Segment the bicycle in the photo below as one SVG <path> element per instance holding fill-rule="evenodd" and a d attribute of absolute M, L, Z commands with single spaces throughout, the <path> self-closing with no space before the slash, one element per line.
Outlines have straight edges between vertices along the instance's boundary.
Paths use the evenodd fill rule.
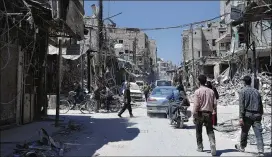
<path fill-rule="evenodd" d="M 60 112 L 61 114 L 65 114 L 69 112 L 69 110 L 74 109 L 78 107 L 81 112 L 81 113 L 85 114 L 88 113 L 92 113 L 90 112 L 94 111 L 94 103 L 92 99 L 91 100 L 92 95 L 91 94 L 87 94 L 84 96 L 84 100 L 74 106 L 75 102 L 76 101 L 74 97 L 76 94 L 76 92 L 72 91 L 70 91 L 68 96 L 67 99 L 60 100 Z"/>
<path fill-rule="evenodd" d="M 114 95 L 112 100 L 109 100 L 109 111 L 113 112 L 117 112 L 121 109 L 122 105 L 122 98 L 120 96 L 116 96 Z M 107 109 L 107 101 L 108 101 L 106 97 L 104 96 L 106 95 L 101 94 L 101 105 L 100 109 Z M 94 103 L 97 103 L 97 101 L 93 101 Z M 93 105 L 96 106 L 95 104 Z"/>

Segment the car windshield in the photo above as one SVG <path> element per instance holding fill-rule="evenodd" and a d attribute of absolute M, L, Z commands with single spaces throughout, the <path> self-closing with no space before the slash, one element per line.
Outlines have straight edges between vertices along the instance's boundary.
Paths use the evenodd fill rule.
<path fill-rule="evenodd" d="M 157 81 L 157 86 L 171 86 L 171 81 Z"/>
<path fill-rule="evenodd" d="M 130 89 L 133 90 L 140 90 L 139 86 L 136 84 L 132 84 L 131 82 L 130 87 Z"/>
<path fill-rule="evenodd" d="M 137 82 L 135 83 L 139 86 L 143 86 L 144 85 L 143 82 Z"/>
<path fill-rule="evenodd" d="M 171 95 L 173 93 L 174 89 L 168 88 L 158 88 L 153 90 L 151 95 L 164 95 L 162 96 Z"/>

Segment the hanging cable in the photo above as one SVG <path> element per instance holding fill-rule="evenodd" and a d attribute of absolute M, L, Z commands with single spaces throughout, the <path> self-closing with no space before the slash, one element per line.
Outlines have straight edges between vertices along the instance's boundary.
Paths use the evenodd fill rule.
<path fill-rule="evenodd" d="M 204 23 L 212 21 L 225 16 L 229 15 L 231 13 L 227 13 L 222 15 L 206 20 L 204 20 L 197 22 L 190 23 L 176 26 L 163 27 L 151 28 L 139 28 L 140 31 L 158 30 L 174 29 L 178 28 L 182 28 L 187 27 L 191 25 L 201 24 Z M 106 29 L 124 29 L 126 28 L 122 28 L 108 27 L 103 27 Z M 99 26 L 93 25 L 86 25 L 87 29 L 89 27 L 97 27 Z"/>

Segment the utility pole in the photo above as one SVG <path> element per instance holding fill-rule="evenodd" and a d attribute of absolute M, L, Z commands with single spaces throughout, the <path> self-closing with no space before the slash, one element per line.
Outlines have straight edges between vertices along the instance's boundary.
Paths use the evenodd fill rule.
<path fill-rule="evenodd" d="M 90 93 L 91 89 L 91 58 L 90 53 L 92 52 L 88 52 L 87 55 L 87 76 L 88 74 L 87 79 L 88 77 L 87 82 L 87 88 Z M 90 39 L 89 40 L 91 46 L 92 43 L 92 38 L 91 33 L 92 29 L 90 28 L 89 27 L 89 33 Z"/>
<path fill-rule="evenodd" d="M 59 123 L 59 117 L 60 101 L 60 97 L 61 83 L 60 78 L 61 80 L 61 74 L 62 58 L 62 39 L 59 39 L 59 48 L 58 63 L 57 61 L 58 66 L 57 75 L 57 79 L 56 84 L 57 82 L 56 95 L 56 114 L 55 123 L 55 127 L 57 127 Z"/>
<path fill-rule="evenodd" d="M 136 65 L 137 62 L 136 62 L 136 51 L 137 51 L 137 38 L 135 37 L 133 42 L 133 63 Z M 135 70 L 135 69 L 134 69 Z M 134 72 L 135 72 L 135 71 Z"/>
<path fill-rule="evenodd" d="M 194 68 L 195 64 L 194 59 L 194 51 L 193 36 L 193 24 L 191 24 L 191 29 L 190 27 L 191 31 L 191 38 L 192 42 L 191 40 L 192 54 L 192 66 L 193 76 L 192 74 L 193 80 L 193 89 L 197 88 L 196 87 L 195 71 L 195 66 Z"/>
<path fill-rule="evenodd" d="M 256 54 L 255 41 L 253 41 L 252 44 L 253 58 L 253 66 L 254 78 L 254 82 L 253 80 L 254 84 L 254 88 L 259 89 L 259 80 L 257 78 L 257 71 L 256 58 Z"/>
<path fill-rule="evenodd" d="M 83 90 L 84 86 L 84 73 L 83 62 L 84 64 L 83 60 L 84 58 L 83 57 L 82 50 L 80 50 L 80 63 L 81 61 L 80 66 L 80 70 L 81 74 L 80 72 L 81 76 L 81 87 Z M 85 43 L 84 43 L 83 48 L 84 50 L 84 47 Z"/>
<path fill-rule="evenodd" d="M 102 58 L 101 53 L 102 53 L 103 37 L 103 0 L 99 0 L 99 6 L 98 21 L 98 63 L 99 61 L 98 65 L 99 67 L 98 74 L 100 76 L 102 76 Z"/>
<path fill-rule="evenodd" d="M 106 68 L 107 66 L 106 62 L 107 64 L 107 53 L 109 49 L 105 49 L 107 50 L 104 52 L 104 62 L 103 67 Z M 105 43 L 108 44 L 107 41 L 108 43 L 107 34 L 106 35 L 107 31 L 105 30 Z M 108 46 L 109 48 L 109 45 Z M 105 68 L 105 70 L 106 70 L 106 69 Z"/>

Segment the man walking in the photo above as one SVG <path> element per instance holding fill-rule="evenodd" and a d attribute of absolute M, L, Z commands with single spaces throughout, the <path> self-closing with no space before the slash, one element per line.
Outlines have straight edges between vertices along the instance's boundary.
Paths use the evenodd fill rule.
<path fill-rule="evenodd" d="M 147 103 L 148 96 L 150 89 L 150 88 L 147 83 L 145 83 L 144 88 L 144 93 L 146 101 Z"/>
<path fill-rule="evenodd" d="M 249 132 L 251 126 L 252 126 L 257 140 L 257 145 L 259 156 L 263 156 L 264 154 L 264 146 L 262 134 L 262 126 L 261 122 L 263 113 L 263 106 L 260 93 L 259 94 L 258 90 L 250 86 L 252 81 L 250 76 L 246 76 L 243 78 L 244 84 L 245 82 L 245 87 L 241 90 L 239 98 L 239 113 L 240 121 L 239 121 L 242 128 L 240 143 L 241 144 L 236 144 L 235 147 L 238 151 L 244 152 L 247 145 L 248 132 Z"/>
<path fill-rule="evenodd" d="M 203 146 L 202 131 L 203 125 L 205 125 L 207 134 L 209 138 L 211 151 L 212 156 L 216 156 L 216 148 L 215 137 L 212 124 L 212 113 L 217 111 L 216 110 L 216 106 L 217 107 L 215 95 L 212 89 L 209 89 L 209 88 L 205 86 L 207 79 L 208 78 L 204 75 L 200 75 L 198 78 L 200 85 L 199 89 L 196 90 L 194 96 L 194 103 L 193 112 L 194 122 L 196 126 L 196 131 L 197 147 L 197 151 L 202 152 L 203 152 Z"/>
<path fill-rule="evenodd" d="M 130 84 L 129 82 L 127 83 L 125 88 L 126 88 L 124 92 L 124 105 L 120 112 L 119 112 L 118 116 L 121 118 L 123 116 L 121 116 L 126 109 L 128 109 L 130 116 L 131 117 L 133 117 L 131 105 L 131 101 L 130 90 Z"/>

